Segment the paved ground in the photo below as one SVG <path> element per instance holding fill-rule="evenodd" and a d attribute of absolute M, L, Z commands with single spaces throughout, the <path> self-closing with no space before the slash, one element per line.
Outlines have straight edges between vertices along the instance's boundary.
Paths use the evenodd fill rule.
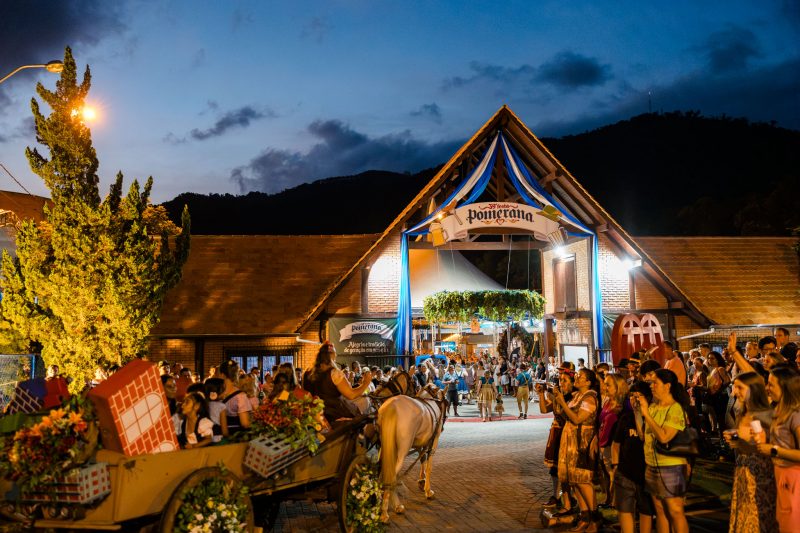
<path fill-rule="evenodd" d="M 549 417 L 483 422 L 478 422 L 475 404 L 462 406 L 459 410 L 466 422 L 448 421 L 434 460 L 432 487 L 436 494 L 435 500 L 427 501 L 416 486 L 417 466 L 403 479 L 407 488 L 400 493 L 407 510 L 405 515 L 393 515 L 389 532 L 427 532 L 435 530 L 466 532 L 500 532 L 543 531 L 539 517 L 543 503 L 551 496 L 552 486 L 548 471 L 541 463 L 551 421 Z M 704 480 L 687 500 L 687 506 L 692 522 L 692 531 L 727 531 L 726 503 L 710 492 L 723 492 L 730 484 L 730 469 L 710 463 L 696 474 Z M 308 502 L 283 503 L 275 531 L 296 533 L 339 531 L 334 505 Z M 519 414 L 512 398 L 505 402 L 507 417 Z M 611 512 L 606 531 L 619 531 L 613 526 L 614 516 Z M 538 404 L 531 403 L 530 414 L 538 414 Z M 414 458 L 408 458 L 405 465 L 410 465 Z"/>

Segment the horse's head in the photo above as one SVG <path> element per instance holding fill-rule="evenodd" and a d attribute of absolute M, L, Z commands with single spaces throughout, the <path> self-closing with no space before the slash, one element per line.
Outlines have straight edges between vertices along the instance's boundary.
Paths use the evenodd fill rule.
<path fill-rule="evenodd" d="M 421 389 L 417 395 L 417 397 L 424 399 L 431 399 L 441 403 L 445 398 L 445 391 L 439 388 L 433 383 L 428 383 Z"/>
<path fill-rule="evenodd" d="M 375 390 L 369 395 L 376 399 L 385 399 L 397 395 L 411 395 L 413 391 L 413 384 L 411 378 L 408 373 L 404 371 L 400 371 L 388 381 L 380 383 Z"/>

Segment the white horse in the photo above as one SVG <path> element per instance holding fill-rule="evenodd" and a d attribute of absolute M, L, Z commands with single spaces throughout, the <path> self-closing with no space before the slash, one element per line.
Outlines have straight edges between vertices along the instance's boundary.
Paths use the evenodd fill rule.
<path fill-rule="evenodd" d="M 393 396 L 384 401 L 378 411 L 378 424 L 380 432 L 380 454 L 382 483 L 384 488 L 381 517 L 382 522 L 389 522 L 389 506 L 391 501 L 395 513 L 401 514 L 405 510 L 399 499 L 396 489 L 396 481 L 405 458 L 412 449 L 420 454 L 421 467 L 418 484 L 428 499 L 433 498 L 434 492 L 430 487 L 432 462 L 431 458 L 436 449 L 443 426 L 445 413 L 443 392 L 430 385 L 420 392 L 416 398 L 404 395 Z"/>

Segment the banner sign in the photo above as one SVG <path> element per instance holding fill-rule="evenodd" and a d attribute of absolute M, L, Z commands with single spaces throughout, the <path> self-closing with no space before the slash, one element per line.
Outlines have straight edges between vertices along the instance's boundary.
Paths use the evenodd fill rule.
<path fill-rule="evenodd" d="M 384 319 L 331 317 L 329 321 L 329 337 L 338 354 L 350 356 L 385 355 L 393 354 L 395 350 L 395 337 L 397 329 L 397 318 Z"/>
<path fill-rule="evenodd" d="M 505 202 L 483 202 L 464 205 L 452 211 L 440 222 L 444 235 L 445 241 L 466 238 L 470 230 L 491 228 L 496 229 L 507 228 L 520 229 L 534 233 L 537 239 L 546 241 L 547 235 L 558 230 L 560 224 L 544 215 L 540 209 L 524 204 Z"/>

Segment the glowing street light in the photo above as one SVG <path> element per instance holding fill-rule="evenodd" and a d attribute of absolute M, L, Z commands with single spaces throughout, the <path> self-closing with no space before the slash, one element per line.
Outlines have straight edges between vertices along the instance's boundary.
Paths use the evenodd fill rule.
<path fill-rule="evenodd" d="M 72 118 L 77 117 L 84 123 L 94 121 L 97 117 L 97 112 L 95 108 L 90 106 L 85 105 L 81 108 L 77 108 L 72 110 L 71 114 Z"/>
<path fill-rule="evenodd" d="M 26 69 L 39 68 L 43 68 L 52 73 L 58 73 L 62 72 L 63 68 L 63 62 L 58 60 L 54 60 L 44 64 L 23 65 L 12 71 L 12 72 L 0 79 L 0 83 L 2 83 L 17 73 L 21 71 Z"/>

